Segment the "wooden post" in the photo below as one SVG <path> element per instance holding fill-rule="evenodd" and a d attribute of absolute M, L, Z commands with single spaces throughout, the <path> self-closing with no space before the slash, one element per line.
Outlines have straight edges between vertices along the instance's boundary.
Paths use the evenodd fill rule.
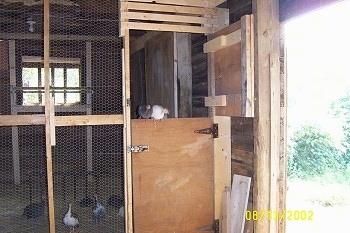
<path fill-rule="evenodd" d="M 86 143 L 87 149 L 87 172 L 92 172 L 93 168 L 92 147 L 92 126 L 87 126 L 87 139 Z M 87 88 L 91 88 L 91 65 L 92 43 L 90 42 L 86 42 L 86 86 Z M 91 116 L 92 112 L 92 94 L 89 89 L 87 93 L 86 103 L 87 107 L 86 114 Z M 90 182 L 92 181 L 92 176 L 88 176 L 89 183 Z"/>
<path fill-rule="evenodd" d="M 50 233 L 55 233 L 55 222 L 54 211 L 53 188 L 52 160 L 52 144 L 51 140 L 52 136 L 52 126 L 55 127 L 51 115 L 55 113 L 51 111 L 51 106 L 50 108 L 51 103 L 50 92 L 50 77 L 49 70 L 50 62 L 49 58 L 50 54 L 50 10 L 50 5 L 49 0 L 44 0 L 44 79 L 45 101 L 45 121 L 46 143 L 47 170 L 48 205 L 49 209 L 48 208 L 49 214 L 49 225 Z"/>
<path fill-rule="evenodd" d="M 129 31 L 127 28 L 124 32 L 124 48 L 122 52 L 123 56 L 122 58 L 123 62 L 123 107 L 124 115 L 123 113 L 124 121 L 123 127 L 124 149 L 124 175 L 125 197 L 125 229 L 127 233 L 133 233 L 133 208 L 132 199 L 133 195 L 132 184 L 132 168 L 131 151 L 128 151 L 128 146 L 132 145 L 131 136 L 130 101 L 130 36 Z"/>
<path fill-rule="evenodd" d="M 287 73 L 286 66 L 287 62 L 286 57 L 286 51 L 284 37 L 284 25 L 282 24 L 280 28 L 280 60 L 281 64 L 280 77 L 280 94 L 281 98 L 280 103 L 281 112 L 280 119 L 280 130 L 281 137 L 280 144 L 279 175 L 279 195 L 280 193 L 279 200 L 279 212 L 283 212 L 286 208 L 286 203 L 287 181 L 287 160 L 286 147 L 287 139 L 286 135 L 287 129 L 286 131 L 287 121 L 287 103 L 286 99 L 287 95 Z M 278 232 L 284 233 L 286 230 L 286 219 L 284 219 L 279 221 Z"/>
<path fill-rule="evenodd" d="M 253 0 L 254 30 L 254 69 L 255 85 L 254 89 L 255 93 L 254 116 L 254 147 L 255 151 L 254 166 L 254 172 L 253 209 L 260 213 L 270 210 L 272 211 L 279 210 L 278 195 L 278 170 L 280 142 L 280 83 L 279 62 L 278 58 L 279 54 L 279 0 Z M 258 221 L 254 221 L 254 233 L 274 233 L 278 231 L 278 221 L 269 221 L 268 216 Z"/>
<path fill-rule="evenodd" d="M 178 113 L 179 117 L 192 117 L 192 80 L 191 45 L 191 33 L 175 33 L 176 40 L 173 41 L 178 50 L 174 54 L 177 58 L 177 67 L 174 67 L 177 72 L 177 78 L 179 81 L 179 92 L 178 100 L 179 98 L 178 109 Z M 177 52 L 176 56 L 175 54 Z"/>
<path fill-rule="evenodd" d="M 16 58 L 15 47 L 15 41 L 10 39 L 9 44 L 9 54 L 10 76 L 10 83 L 11 91 L 10 95 L 11 109 L 11 115 L 17 115 L 17 112 L 15 107 L 16 105 L 16 93 L 14 88 L 16 87 L 16 61 L 15 56 Z M 20 184 L 20 164 L 19 153 L 18 126 L 13 126 L 12 129 L 12 146 L 13 162 L 14 182 L 16 185 Z"/>

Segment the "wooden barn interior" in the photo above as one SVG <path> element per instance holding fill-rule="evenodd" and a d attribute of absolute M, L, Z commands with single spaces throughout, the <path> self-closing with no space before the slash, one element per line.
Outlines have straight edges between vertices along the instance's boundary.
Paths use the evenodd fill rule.
<path fill-rule="evenodd" d="M 262 217 L 259 221 L 246 220 L 246 210 L 255 210 L 261 213 L 268 210 L 286 210 L 286 156 L 285 152 L 286 118 L 286 65 L 283 32 L 283 22 L 338 0 L 103 0 L 0 0 L 0 233 L 31 232 L 114 232 L 142 233 L 187 232 L 251 232 L 260 233 L 285 232 L 285 218 L 274 222 Z M 160 105 L 168 108 L 169 114 L 163 120 L 137 119 L 136 108 L 140 104 Z M 70 204 L 72 212 L 78 215 L 79 227 L 64 224 Z M 103 215 L 94 215 L 98 203 L 103 206 Z"/>

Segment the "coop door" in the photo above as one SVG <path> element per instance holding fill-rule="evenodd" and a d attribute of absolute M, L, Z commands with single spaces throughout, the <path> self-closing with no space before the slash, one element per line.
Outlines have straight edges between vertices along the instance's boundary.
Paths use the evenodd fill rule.
<path fill-rule="evenodd" d="M 134 233 L 154 232 L 195 232 L 198 227 L 212 223 L 214 216 L 213 139 L 212 135 L 194 133 L 197 129 L 212 128 L 212 118 L 182 118 L 180 119 L 166 119 L 162 122 L 149 120 L 132 120 L 132 145 L 149 145 L 149 151 L 145 152 L 132 153 Z"/>

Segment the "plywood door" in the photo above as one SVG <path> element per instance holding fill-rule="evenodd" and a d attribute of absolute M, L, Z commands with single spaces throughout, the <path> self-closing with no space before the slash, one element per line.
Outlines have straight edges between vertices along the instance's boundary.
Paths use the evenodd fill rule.
<path fill-rule="evenodd" d="M 172 232 L 183 233 L 195 232 L 198 227 L 212 223 L 214 218 L 213 149 L 213 140 L 211 135 L 200 134 L 194 133 L 194 130 L 211 127 L 212 122 L 210 118 L 183 118 L 179 119 L 167 119 L 162 122 L 158 122 L 139 120 L 132 120 L 132 145 L 149 145 L 149 152 L 132 153 L 133 185 L 134 227 L 134 233 L 168 233 Z"/>

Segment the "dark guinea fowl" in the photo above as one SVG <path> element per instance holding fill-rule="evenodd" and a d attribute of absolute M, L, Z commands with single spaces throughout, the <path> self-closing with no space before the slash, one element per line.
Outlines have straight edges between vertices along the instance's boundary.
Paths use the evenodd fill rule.
<path fill-rule="evenodd" d="M 45 197 L 43 194 L 41 197 L 41 202 L 29 204 L 29 205 L 25 207 L 22 215 L 26 217 L 26 219 L 35 218 L 37 218 L 43 215 L 44 214 L 45 206 Z"/>
<path fill-rule="evenodd" d="M 149 119 L 151 118 L 152 113 L 152 109 L 151 105 L 142 104 L 137 107 L 137 112 L 138 118 Z"/>
<path fill-rule="evenodd" d="M 108 200 L 108 204 L 114 207 L 119 209 L 120 207 L 124 205 L 124 199 L 122 198 L 118 195 L 111 195 Z"/>
<path fill-rule="evenodd" d="M 71 208 L 71 204 L 69 204 L 69 207 L 67 213 L 66 212 L 64 219 L 63 217 L 63 221 L 64 225 L 70 228 L 70 233 L 75 231 L 74 230 L 74 229 L 79 226 L 79 222 L 78 218 L 76 214 L 72 213 Z"/>
<path fill-rule="evenodd" d="M 97 195 L 95 198 L 95 205 L 93 209 L 92 216 L 95 223 L 96 223 L 102 219 L 105 215 L 106 214 L 106 210 L 104 206 L 99 202 L 98 203 Z"/>
<path fill-rule="evenodd" d="M 94 203 L 94 202 L 93 198 L 89 197 L 90 196 L 85 196 L 79 203 L 80 207 L 89 207 L 93 205 Z"/>

